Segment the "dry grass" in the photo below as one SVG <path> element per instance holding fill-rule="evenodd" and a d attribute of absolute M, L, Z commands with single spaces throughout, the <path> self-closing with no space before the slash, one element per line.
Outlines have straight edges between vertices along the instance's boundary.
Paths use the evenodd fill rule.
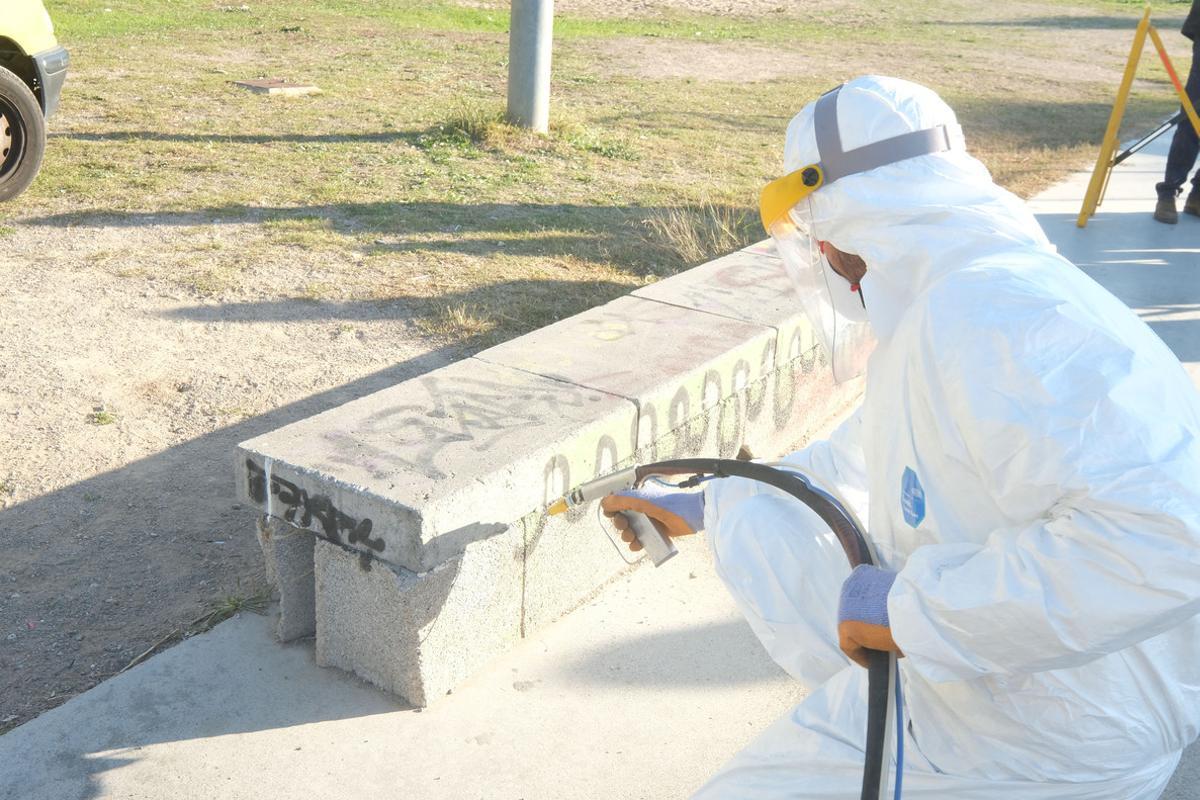
<path fill-rule="evenodd" d="M 266 590 L 260 590 L 249 595 L 235 594 L 227 594 L 214 599 L 207 603 L 207 613 L 194 625 L 205 630 L 240 613 L 264 614 L 270 599 L 270 593 Z"/>
<path fill-rule="evenodd" d="M 218 624 L 242 613 L 264 614 L 271 597 L 269 590 L 261 589 L 249 595 L 237 594 L 226 594 L 205 603 L 206 611 L 183 627 L 176 628 L 161 638 L 126 664 L 119 672 L 124 672 L 138 665 L 155 653 L 176 642 L 210 630 Z"/>
<path fill-rule="evenodd" d="M 460 303 L 455 305 L 444 305 L 430 315 L 418 317 L 417 323 L 419 328 L 432 335 L 462 340 L 475 340 L 485 336 L 496 329 L 497 320 L 476 304 Z"/>
<path fill-rule="evenodd" d="M 646 221 L 649 241 L 673 255 L 681 264 L 692 265 L 702 263 L 715 257 L 749 245 L 762 238 L 761 227 L 756 214 L 748 208 L 703 201 L 696 204 L 656 210 Z"/>

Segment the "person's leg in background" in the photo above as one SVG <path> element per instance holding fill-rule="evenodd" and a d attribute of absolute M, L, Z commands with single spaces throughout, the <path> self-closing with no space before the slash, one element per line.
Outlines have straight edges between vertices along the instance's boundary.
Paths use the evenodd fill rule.
<path fill-rule="evenodd" d="M 1173 225 L 1178 219 L 1175 201 L 1195 164 L 1200 148 L 1200 140 L 1186 115 L 1177 125 L 1168 155 L 1164 181 L 1157 184 L 1158 202 L 1154 215 L 1155 220 Z M 1194 42 L 1192 63 L 1184 90 L 1195 105 L 1200 105 L 1200 42 Z M 1193 179 L 1193 186 L 1185 205 L 1185 212 L 1200 216 L 1200 170 Z"/>
<path fill-rule="evenodd" d="M 1200 107 L 1200 42 L 1193 42 L 1193 59 L 1185 89 L 1194 106 Z M 1184 207 L 1184 212 L 1200 217 L 1200 169 L 1197 169 L 1192 179 L 1192 187 Z M 1197 154 L 1200 154 L 1200 143 L 1193 130 L 1193 164 Z"/>

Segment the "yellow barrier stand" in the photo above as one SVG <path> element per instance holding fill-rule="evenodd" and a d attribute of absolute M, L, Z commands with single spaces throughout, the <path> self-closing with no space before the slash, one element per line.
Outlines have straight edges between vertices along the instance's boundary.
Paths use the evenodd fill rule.
<path fill-rule="evenodd" d="M 1139 60 L 1144 48 L 1147 35 L 1151 38 L 1178 95 L 1182 106 L 1191 124 L 1200 136 L 1200 117 L 1184 90 L 1157 31 L 1150 23 L 1151 6 L 1147 4 L 1143 16 L 1136 29 L 1134 40 L 1093 173 L 1077 221 L 1077 226 L 1083 228 L 1102 201 L 1113 166 L 1118 134 Z"/>
<path fill-rule="evenodd" d="M 1166 70 L 1181 101 L 1181 105 L 1198 135 L 1200 135 L 1200 118 L 1185 90 L 1171 62 L 1160 37 L 1157 31 L 1153 26 L 1149 26 L 1148 32 L 1157 50 Z"/>

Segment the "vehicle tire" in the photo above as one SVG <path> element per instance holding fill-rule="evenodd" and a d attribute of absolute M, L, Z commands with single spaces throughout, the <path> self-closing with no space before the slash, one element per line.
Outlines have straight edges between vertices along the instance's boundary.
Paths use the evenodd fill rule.
<path fill-rule="evenodd" d="M 0 66 L 0 202 L 14 198 L 28 187 L 39 171 L 46 143 L 46 126 L 40 105 L 34 94 L 20 77 Z"/>

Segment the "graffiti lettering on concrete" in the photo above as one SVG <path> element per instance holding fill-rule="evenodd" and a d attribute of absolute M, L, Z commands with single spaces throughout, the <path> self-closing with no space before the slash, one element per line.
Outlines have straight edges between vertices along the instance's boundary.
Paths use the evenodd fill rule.
<path fill-rule="evenodd" d="M 526 431 L 554 420 L 587 418 L 582 410 L 605 397 L 600 392 L 580 387 L 557 386 L 555 391 L 474 377 L 444 378 L 435 372 L 420 380 L 424 390 L 408 401 L 377 408 L 350 424 L 318 434 L 331 444 L 325 457 L 330 464 L 349 464 L 381 481 L 412 471 L 437 481 L 454 477 L 453 466 L 473 458 L 503 463 L 504 451 Z M 820 350 L 811 345 L 804 358 L 774 364 L 775 342 L 764 343 L 759 369 L 753 369 L 753 356 L 692 378 L 661 401 L 639 400 L 628 433 L 600 436 L 593 459 L 582 441 L 568 453 L 556 452 L 544 464 L 542 502 L 549 503 L 582 481 L 607 473 L 633 458 L 642 462 L 707 453 L 731 458 L 743 443 L 751 424 L 764 435 L 769 427 L 779 431 L 797 424 L 797 404 L 821 398 L 797 391 L 801 384 L 809 385 Z M 269 496 L 277 510 L 271 512 L 294 524 L 321 532 L 330 541 L 369 548 L 379 554 L 386 548 L 382 538 L 372 538 L 372 520 L 356 520 L 337 509 L 327 496 L 311 494 L 292 482 L 269 475 L 262 466 L 246 460 L 250 496 L 264 506 Z M 594 378 L 601 385 L 615 384 L 628 372 L 616 370 Z M 528 546 L 532 550 L 538 541 L 535 535 Z"/>
<path fill-rule="evenodd" d="M 386 548 L 382 538 L 371 538 L 373 524 L 370 519 L 356 520 L 337 509 L 329 498 L 323 495 L 311 495 L 304 489 L 291 482 L 274 475 L 268 476 L 265 470 L 251 459 L 246 459 L 246 464 L 249 496 L 257 503 L 265 505 L 269 492 L 283 508 L 282 519 L 301 528 L 313 528 L 315 521 L 326 538 L 336 543 L 361 544 L 376 552 L 381 552 Z"/>
<path fill-rule="evenodd" d="M 379 479 L 400 471 L 416 472 L 438 481 L 452 476 L 442 458 L 446 449 L 455 446 L 479 454 L 500 452 L 512 438 L 552 420 L 580 416 L 570 411 L 601 401 L 601 393 L 563 385 L 551 391 L 476 378 L 455 377 L 447 380 L 434 373 L 419 379 L 424 392 L 417 402 L 386 407 L 356 422 L 353 429 L 328 431 L 321 435 L 335 446 L 329 460 L 368 469 Z"/>

